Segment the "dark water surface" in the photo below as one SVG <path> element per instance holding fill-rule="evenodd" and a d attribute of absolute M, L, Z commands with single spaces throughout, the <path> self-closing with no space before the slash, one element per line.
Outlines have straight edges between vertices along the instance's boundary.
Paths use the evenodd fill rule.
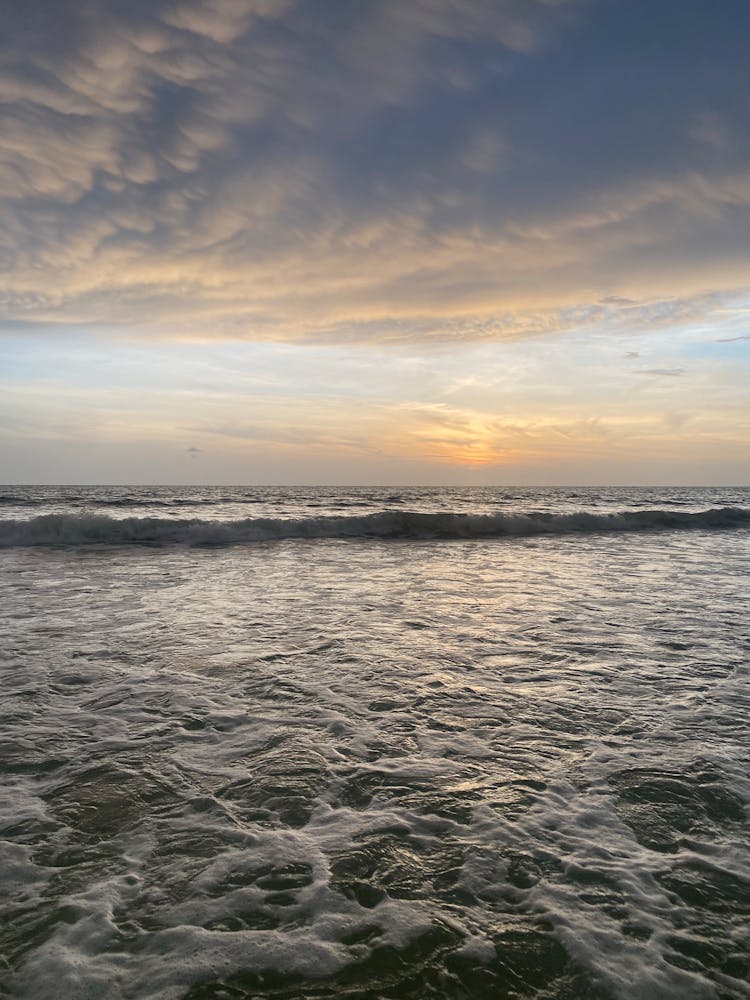
<path fill-rule="evenodd" d="M 744 998 L 750 976 L 750 724 L 749 490 L 299 490 L 0 487 L 0 617 L 3 725 L 0 734 L 0 991 L 21 998 L 569 998 Z"/>

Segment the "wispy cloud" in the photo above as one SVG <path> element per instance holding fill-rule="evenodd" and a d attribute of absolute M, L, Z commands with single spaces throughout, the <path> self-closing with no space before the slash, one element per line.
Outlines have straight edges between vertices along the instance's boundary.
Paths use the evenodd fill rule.
<path fill-rule="evenodd" d="M 651 376 L 666 377 L 678 377 L 685 374 L 685 370 L 681 368 L 655 368 L 651 369 L 642 369 L 637 371 L 636 374 Z"/>

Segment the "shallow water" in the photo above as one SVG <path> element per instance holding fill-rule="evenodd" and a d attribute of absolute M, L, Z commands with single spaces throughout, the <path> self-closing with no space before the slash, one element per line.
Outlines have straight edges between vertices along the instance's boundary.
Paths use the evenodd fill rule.
<path fill-rule="evenodd" d="M 200 548 L 183 545 L 10 546 L 1 553 L 0 616 L 3 679 L 0 820 L 3 982 L 9 996 L 43 998 L 385 997 L 736 998 L 749 996 L 750 912 L 748 670 L 750 635 L 747 593 L 750 529 L 740 526 L 703 530 L 615 531 L 465 539 L 314 538 Z M 644 509 L 643 493 L 585 502 L 571 490 L 498 501 L 425 492 L 408 510 L 465 513 Z M 743 494 L 661 493 L 659 509 L 742 506 Z M 89 514 L 89 505 L 47 496 L 42 513 Z M 276 517 L 311 517 L 299 490 Z M 307 491 L 325 515 L 341 514 L 339 507 Z M 370 514 L 393 506 L 372 490 Z M 211 516 L 231 520 L 226 508 L 207 506 Z M 120 516 L 138 516 L 125 502 Z"/>

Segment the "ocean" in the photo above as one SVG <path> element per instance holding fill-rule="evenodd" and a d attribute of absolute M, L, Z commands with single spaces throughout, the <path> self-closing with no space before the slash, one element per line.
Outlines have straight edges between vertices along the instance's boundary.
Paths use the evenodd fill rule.
<path fill-rule="evenodd" d="M 240 998 L 508 998 L 657 1000 L 750 997 L 750 689 L 750 489 L 475 488 L 21 487 L 0 487 L 0 713 L 0 995 L 37 1000 L 236 1000 Z"/>

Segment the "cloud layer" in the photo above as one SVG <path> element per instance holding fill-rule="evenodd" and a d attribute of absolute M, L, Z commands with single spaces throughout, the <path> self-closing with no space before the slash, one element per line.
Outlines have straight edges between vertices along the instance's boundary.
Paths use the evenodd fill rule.
<path fill-rule="evenodd" d="M 661 326 L 714 311 L 729 293 L 750 284 L 750 151 L 748 66 L 744 51 L 750 12 L 742 0 L 724 0 L 721 15 L 700 0 L 594 3 L 571 0 L 223 0 L 102 0 L 90 3 L 7 0 L 0 13 L 0 318 L 6 326 L 97 325 L 152 335 L 210 338 L 398 341 L 520 338 L 595 324 Z"/>

